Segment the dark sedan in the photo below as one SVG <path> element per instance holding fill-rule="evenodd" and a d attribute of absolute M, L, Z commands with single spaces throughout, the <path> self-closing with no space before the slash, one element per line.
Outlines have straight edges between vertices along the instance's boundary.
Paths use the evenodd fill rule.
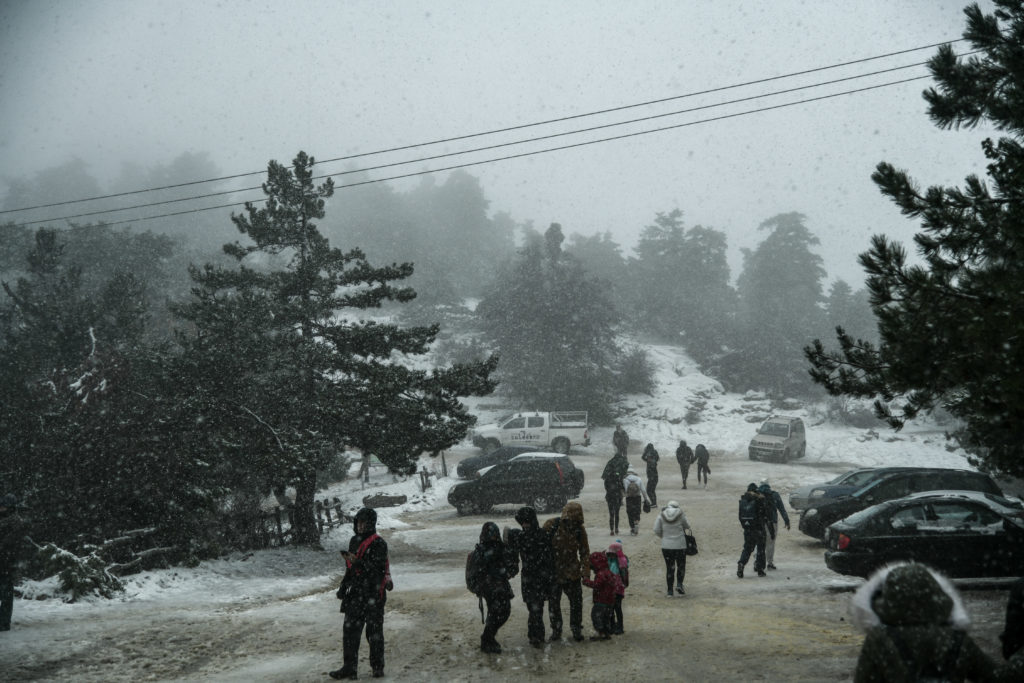
<path fill-rule="evenodd" d="M 993 494 L 961 491 L 941 491 L 920 494 L 879 504 L 852 515 L 829 527 L 825 562 L 830 569 L 841 574 L 866 577 L 883 565 L 898 561 L 915 561 L 927 564 L 952 577 L 1024 576 L 1024 506 L 1018 501 Z"/>
<path fill-rule="evenodd" d="M 466 458 L 459 462 L 456 468 L 457 475 L 462 478 L 472 478 L 478 476 L 479 470 L 487 467 L 506 462 L 515 456 L 530 452 L 535 452 L 541 450 L 541 446 L 519 445 L 505 445 L 497 448 L 487 453 Z"/>
<path fill-rule="evenodd" d="M 875 479 L 850 495 L 817 503 L 801 513 L 798 527 L 801 532 L 818 539 L 824 540 L 827 527 L 831 524 L 878 503 L 904 497 L 922 491 L 949 490 L 971 490 L 1001 495 L 1001 491 L 993 479 L 986 474 L 970 470 L 937 468 L 902 468 Z"/>

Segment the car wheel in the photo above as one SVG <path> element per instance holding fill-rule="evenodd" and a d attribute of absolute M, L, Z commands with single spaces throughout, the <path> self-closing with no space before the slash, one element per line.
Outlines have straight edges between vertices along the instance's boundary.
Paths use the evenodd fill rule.
<path fill-rule="evenodd" d="M 568 439 L 563 437 L 558 437 L 552 443 L 552 447 L 554 451 L 560 454 L 567 455 L 570 449 L 570 443 Z"/>
<path fill-rule="evenodd" d="M 491 438 L 486 440 L 485 444 L 483 449 L 484 453 L 488 454 L 496 450 L 500 447 L 500 443 L 497 439 Z"/>
<path fill-rule="evenodd" d="M 456 511 L 458 516 L 465 516 L 470 514 L 471 508 L 466 504 L 461 503 L 456 505 Z"/>
<path fill-rule="evenodd" d="M 552 507 L 554 502 L 552 497 L 542 494 L 538 494 L 533 497 L 531 501 L 531 506 L 538 512 L 548 512 Z"/>
<path fill-rule="evenodd" d="M 799 452 L 797 456 L 798 459 L 804 458 L 806 453 L 806 444 L 802 444 L 800 448 Z"/>
<path fill-rule="evenodd" d="M 783 452 L 781 457 L 781 461 L 782 463 L 786 463 L 789 461 L 790 457 L 790 452 L 788 448 L 786 448 Z"/>

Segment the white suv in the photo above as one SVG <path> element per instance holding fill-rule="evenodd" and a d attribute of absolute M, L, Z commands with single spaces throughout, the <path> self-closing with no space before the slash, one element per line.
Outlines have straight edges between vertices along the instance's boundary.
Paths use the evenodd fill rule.
<path fill-rule="evenodd" d="M 800 418 L 780 416 L 773 416 L 766 420 L 752 439 L 748 447 L 748 452 L 750 460 L 771 460 L 786 462 L 791 458 L 803 458 L 806 450 L 806 440 L 804 423 Z"/>

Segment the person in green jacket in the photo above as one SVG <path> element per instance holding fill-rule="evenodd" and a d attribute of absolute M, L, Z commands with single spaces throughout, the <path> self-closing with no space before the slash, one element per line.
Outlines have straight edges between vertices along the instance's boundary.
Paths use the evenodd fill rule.
<path fill-rule="evenodd" d="M 996 681 L 995 663 L 977 645 L 966 632 L 969 621 L 958 592 L 947 579 L 922 564 L 905 563 L 878 570 L 855 594 L 851 604 L 851 615 L 854 622 L 867 630 L 854 677 L 854 683 L 899 683 L 928 679 L 955 681 Z"/>

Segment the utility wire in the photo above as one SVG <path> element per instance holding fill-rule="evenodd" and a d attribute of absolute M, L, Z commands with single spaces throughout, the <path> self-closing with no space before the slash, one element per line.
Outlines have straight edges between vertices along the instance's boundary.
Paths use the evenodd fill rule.
<path fill-rule="evenodd" d="M 345 161 L 433 145 L 442 144 L 556 123 L 652 105 L 687 98 L 799 76 L 933 48 L 966 40 L 961 38 L 951 40 L 815 68 L 687 93 L 680 95 L 536 122 L 397 147 L 333 158 L 316 162 L 322 164 Z M 261 170 L 136 190 L 12 209 L 0 211 L 0 215 L 10 213 L 134 195 L 233 179 L 265 173 L 265 168 Z M 226 193 L 214 193 L 206 196 L 213 196 Z"/>
<path fill-rule="evenodd" d="M 730 100 L 659 114 L 541 136 L 462 150 L 402 161 L 314 176 L 311 180 L 319 180 L 419 163 L 497 149 L 515 146 L 648 121 L 780 95 L 796 92 L 921 66 L 922 62 L 867 73 Z M 263 189 L 262 185 L 203 194 L 109 209 L 99 210 L 52 218 L 36 220 L 23 224 L 28 225 L 59 220 L 68 220 L 137 209 L 177 203 L 258 190 Z"/>
<path fill-rule="evenodd" d="M 339 190 L 361 186 L 481 165 L 581 147 L 708 123 L 825 100 L 930 78 L 930 76 L 924 75 L 811 98 L 785 103 L 668 126 L 566 145 L 444 167 L 358 182 L 339 186 Z M 207 211 L 256 204 L 268 201 L 265 198 L 181 211 L 104 223 L 109 226 L 134 223 Z M 19 224 L 25 226 L 42 221 Z"/>

